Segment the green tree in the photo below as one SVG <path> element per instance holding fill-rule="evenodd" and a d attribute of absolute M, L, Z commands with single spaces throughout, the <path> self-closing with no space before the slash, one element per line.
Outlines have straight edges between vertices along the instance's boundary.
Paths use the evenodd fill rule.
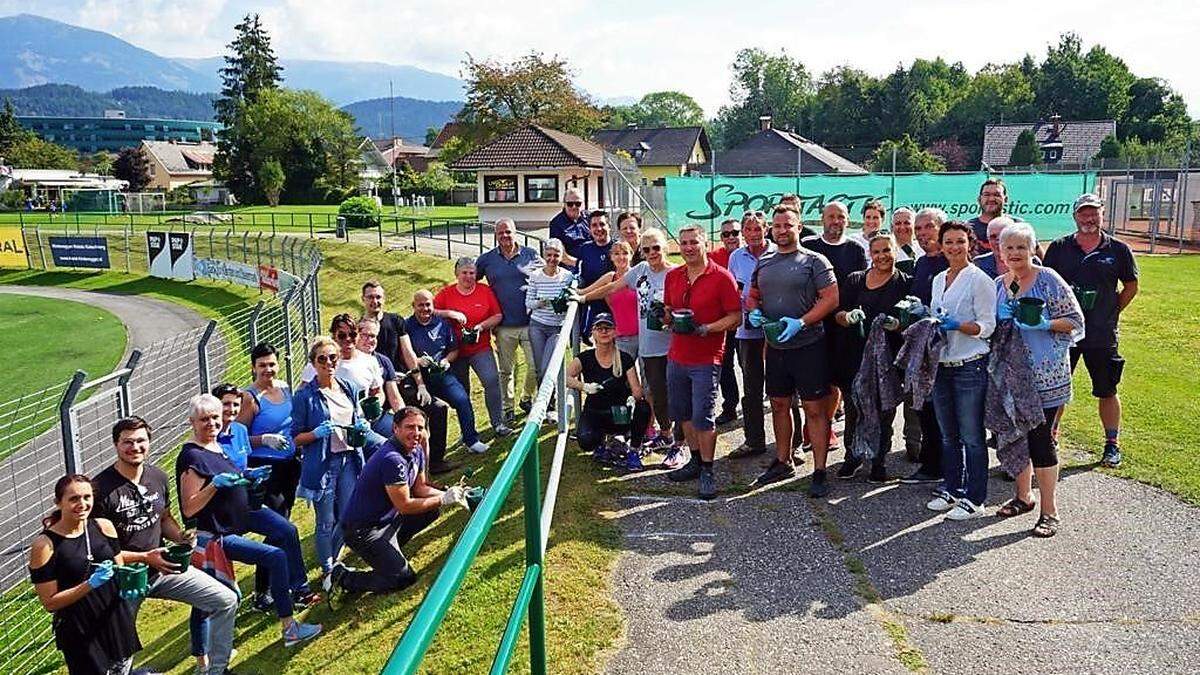
<path fill-rule="evenodd" d="M 427 127 L 425 134 L 424 141 L 425 146 L 432 146 L 437 137 L 440 132 L 439 128 L 433 127 Z"/>
<path fill-rule="evenodd" d="M 261 200 L 263 192 L 257 184 L 256 158 L 263 154 L 256 149 L 257 139 L 246 131 L 244 120 L 246 109 L 255 103 L 264 92 L 277 90 L 281 72 L 270 44 L 270 39 L 257 14 L 247 14 L 235 28 L 237 36 L 227 45 L 230 53 L 225 56 L 226 66 L 221 69 L 222 85 L 221 96 L 214 103 L 216 119 L 224 126 L 217 139 L 217 150 L 213 168 L 214 176 L 225 183 L 241 203 L 252 203 Z"/>
<path fill-rule="evenodd" d="M 18 140 L 7 148 L 4 154 L 7 163 L 15 168 L 38 169 L 54 169 L 77 170 L 78 166 L 78 156 L 74 151 L 47 141 L 33 135 L 29 135 Z"/>
<path fill-rule="evenodd" d="M 33 137 L 33 133 L 23 128 L 17 120 L 11 100 L 6 97 L 3 109 L 0 112 L 0 155 L 7 154 L 12 146 L 23 140 Z"/>
<path fill-rule="evenodd" d="M 626 126 L 631 122 L 643 127 L 666 127 L 699 126 L 705 122 L 703 110 L 690 95 L 675 91 L 662 91 L 645 94 L 636 105 L 620 107 L 625 119 L 609 126 Z"/>
<path fill-rule="evenodd" d="M 90 158 L 91 169 L 97 174 L 102 175 L 111 175 L 114 165 L 114 158 L 110 153 L 101 151 L 93 154 Z"/>
<path fill-rule="evenodd" d="M 1030 72 L 1036 74 L 1037 66 L 1028 58 L 1029 64 L 989 65 L 979 70 L 966 86 L 964 95 L 954 103 L 937 126 L 936 135 L 943 138 L 955 138 L 963 146 L 981 147 L 986 124 L 993 123 L 1031 121 L 1036 118 L 1034 83 Z"/>
<path fill-rule="evenodd" d="M 870 162 L 871 171 L 882 172 L 891 172 L 893 164 L 893 151 L 895 151 L 895 171 L 900 172 L 932 172 L 943 171 L 947 168 L 940 158 L 922 149 L 912 137 L 905 133 L 899 140 L 886 140 L 879 144 Z"/>
<path fill-rule="evenodd" d="M 456 119 L 463 127 L 463 134 L 476 143 L 486 143 L 497 136 L 527 124 L 536 124 L 586 137 L 601 126 L 602 118 L 600 112 L 585 95 L 578 92 L 572 83 L 570 70 L 566 61 L 557 57 L 547 58 L 535 51 L 511 62 L 488 60 L 478 61 L 469 56 L 465 62 L 467 90 L 466 100 Z"/>
<path fill-rule="evenodd" d="M 739 50 L 732 65 L 733 77 L 729 90 L 732 103 L 721 108 L 714 124 L 714 144 L 720 149 L 733 147 L 759 131 L 759 116 L 771 115 L 775 126 L 796 128 L 803 132 L 809 127 L 805 109 L 813 93 L 813 80 L 805 66 L 785 53 L 771 54 L 757 48 Z"/>
<path fill-rule="evenodd" d="M 1036 83 L 1038 113 L 1043 117 L 1058 113 L 1066 120 L 1111 119 L 1122 120 L 1127 112 L 1131 101 L 1130 91 L 1135 79 L 1124 62 L 1108 53 L 1103 47 L 1095 45 L 1085 55 L 1079 35 L 1067 33 L 1060 37 L 1059 44 L 1049 49 L 1040 69 Z"/>
<path fill-rule="evenodd" d="M 1126 117 L 1122 120 L 1118 120 L 1118 134 L 1123 138 L 1135 137 L 1145 141 L 1173 141 L 1186 140 L 1191 124 L 1186 105 L 1182 97 L 1161 80 L 1147 77 L 1137 79 L 1130 88 L 1130 102 Z"/>
<path fill-rule="evenodd" d="M 1036 166 L 1042 164 L 1042 152 L 1033 131 L 1026 128 L 1019 133 L 1007 164 L 1014 166 Z"/>
<path fill-rule="evenodd" d="M 271 207 L 278 206 L 281 192 L 284 185 L 285 179 L 283 168 L 278 160 L 272 158 L 260 163 L 258 171 L 258 180 Z"/>
<path fill-rule="evenodd" d="M 130 192 L 138 192 L 143 190 L 151 181 L 149 160 L 140 148 L 128 147 L 122 149 L 113 163 L 112 169 L 114 177 L 128 182 Z"/>
<path fill-rule="evenodd" d="M 822 143 L 835 146 L 868 145 L 877 143 L 880 138 L 880 116 L 878 108 L 878 89 L 881 83 L 865 72 L 845 66 L 834 69 L 822 76 L 813 105 L 811 135 Z"/>
<path fill-rule="evenodd" d="M 1100 160 L 1111 159 L 1116 159 L 1121 156 L 1122 146 L 1120 142 L 1115 135 L 1109 134 L 1101 141 L 1100 148 L 1094 159 Z"/>

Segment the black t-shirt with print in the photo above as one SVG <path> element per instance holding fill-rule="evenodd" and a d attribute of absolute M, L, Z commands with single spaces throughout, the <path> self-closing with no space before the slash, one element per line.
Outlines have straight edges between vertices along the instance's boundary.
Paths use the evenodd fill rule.
<path fill-rule="evenodd" d="M 170 506 L 167 474 L 155 466 L 145 464 L 138 484 L 133 483 L 118 472 L 115 465 L 109 467 L 96 476 L 93 482 L 95 486 L 95 503 L 93 516 L 110 520 L 115 525 L 122 550 L 138 552 L 146 552 L 160 547 L 162 542 L 161 516 Z"/>

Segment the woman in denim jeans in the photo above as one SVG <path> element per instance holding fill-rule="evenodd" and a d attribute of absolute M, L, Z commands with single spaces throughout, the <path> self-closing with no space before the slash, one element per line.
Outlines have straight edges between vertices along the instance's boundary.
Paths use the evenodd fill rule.
<path fill-rule="evenodd" d="M 984 418 L 987 377 L 987 356 L 990 350 L 987 340 L 995 328 L 995 288 L 991 279 L 969 260 L 975 236 L 972 228 L 962 220 L 943 223 L 939 231 L 939 243 L 950 267 L 933 278 L 931 309 L 947 339 L 941 355 L 933 392 L 935 410 L 943 441 L 943 478 L 939 492 L 927 505 L 930 510 L 946 512 L 951 520 L 965 520 L 983 516 L 987 489 L 988 452 L 985 443 Z"/>
<path fill-rule="evenodd" d="M 301 457 L 301 475 L 298 496 L 311 502 L 316 516 L 315 548 L 323 571 L 328 574 L 340 554 L 343 542 L 338 520 L 348 501 L 364 461 L 362 444 L 373 448 L 387 440 L 372 431 L 358 409 L 359 390 L 351 383 L 334 375 L 338 366 L 339 348 L 334 341 L 326 337 L 319 337 L 313 341 L 309 351 L 309 360 L 317 375 L 297 390 L 293 399 L 292 435 Z M 349 442 L 348 426 L 365 435 L 365 443 L 354 445 Z"/>

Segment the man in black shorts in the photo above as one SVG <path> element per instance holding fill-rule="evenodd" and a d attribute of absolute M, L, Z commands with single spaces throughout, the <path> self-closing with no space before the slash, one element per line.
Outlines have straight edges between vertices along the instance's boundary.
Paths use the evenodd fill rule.
<path fill-rule="evenodd" d="M 791 454 L 793 427 L 791 411 L 792 396 L 799 397 L 805 410 L 814 459 L 814 471 L 809 493 L 814 498 L 829 494 L 825 470 L 830 420 L 825 413 L 825 402 L 830 393 L 831 374 L 822 320 L 838 306 L 838 292 L 833 267 L 824 256 L 799 246 L 800 214 L 793 207 L 780 205 L 773 212 L 772 229 L 777 249 L 761 256 L 753 275 L 748 305 L 751 309 L 749 320 L 752 325 L 764 327 L 767 337 L 765 389 L 771 400 L 772 418 L 776 439 L 776 458 L 756 482 L 761 485 L 786 479 L 796 475 Z"/>
<path fill-rule="evenodd" d="M 1121 312 L 1130 304 L 1138 291 L 1138 268 L 1130 248 L 1124 243 L 1103 232 L 1103 202 L 1095 194 L 1083 194 L 1075 201 L 1073 212 L 1077 231 L 1052 242 L 1045 253 L 1044 264 L 1058 272 L 1077 292 L 1083 306 L 1085 321 L 1085 336 L 1071 350 L 1071 364 L 1073 369 L 1082 356 L 1092 382 L 1092 393 L 1099 401 L 1099 415 L 1106 435 L 1101 463 L 1109 467 L 1118 466 L 1122 460 L 1119 443 L 1121 406 L 1117 391 L 1125 363 L 1118 350 L 1118 325 Z M 1094 302 L 1089 301 L 1094 291 Z"/>

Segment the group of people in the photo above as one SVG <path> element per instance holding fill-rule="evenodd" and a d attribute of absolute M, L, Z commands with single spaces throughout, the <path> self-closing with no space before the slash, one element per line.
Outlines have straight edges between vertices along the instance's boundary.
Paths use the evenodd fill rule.
<path fill-rule="evenodd" d="M 227 673 L 239 600 L 233 562 L 256 566 L 253 609 L 276 614 L 285 647 L 313 638 L 323 627 L 295 619 L 296 612 L 343 591 L 380 593 L 406 588 L 417 577 L 400 548 L 448 508 L 469 505 L 464 480 L 446 486 L 435 479 L 459 467 L 447 459 L 448 411 L 454 409 L 465 451 L 488 453 L 470 394 L 474 378 L 482 391 L 492 438 L 509 437 L 548 371 L 569 303 L 580 303 L 579 335 L 586 346 L 567 363 L 566 384 L 584 396 L 576 434 L 581 449 L 638 468 L 649 452 L 662 453 L 672 481 L 697 483 L 699 497 L 712 500 L 718 491 L 714 466 L 718 426 L 741 422 L 746 440 L 726 460 L 766 459 L 758 485 L 790 479 L 809 451 L 815 466 L 808 494 L 829 495 L 829 451 L 846 448 L 837 476 L 847 480 L 869 463 L 871 482 L 885 482 L 894 420 L 902 416 L 907 454 L 920 467 L 900 482 L 937 484 L 928 507 L 958 521 L 986 514 L 989 429 L 1003 468 L 1015 478 L 1015 494 L 995 512 L 1009 518 L 1040 508 L 1034 535 L 1056 534 L 1057 421 L 1071 393 L 1071 371 L 1081 356 L 1091 376 L 1105 432 L 1103 464 L 1120 464 L 1117 319 L 1137 291 L 1137 267 L 1128 246 L 1104 233 L 1102 202 L 1086 193 L 1073 204 L 1077 231 L 1041 249 L 1031 226 L 1003 213 L 1007 197 L 1002 181 L 988 180 L 980 191 L 981 216 L 968 222 L 950 221 L 936 208 L 888 213 L 878 201 L 865 205 L 862 232 L 846 236 L 850 213 L 840 201 L 823 206 L 819 234 L 802 225 L 799 198 L 786 195 L 771 212 L 752 211 L 721 224 L 719 247 L 695 224 L 676 234 L 682 264 L 672 264 L 665 232 L 643 226 L 637 213 L 620 214 L 613 237 L 606 212 L 585 213 L 580 193 L 569 189 L 542 251 L 516 244 L 512 220 L 496 222 L 496 247 L 478 257 L 456 260 L 454 284 L 413 293 L 408 317 L 388 311 L 381 282 L 363 284 L 361 315 L 337 314 L 326 335 L 312 340 L 300 385 L 293 392 L 279 376 L 279 356 L 270 344 L 255 345 L 249 354 L 254 380 L 244 387 L 225 383 L 189 401 L 190 434 L 173 466 L 179 518 L 173 516 L 167 474 L 149 462 L 152 428 L 139 416 L 122 419 L 113 426 L 114 463 L 96 476 L 68 475 L 54 486 L 56 508 L 31 546 L 29 572 L 43 606 L 55 615 L 55 638 L 72 673 L 127 673 L 139 644 L 135 621 L 142 597 L 156 597 L 191 605 L 191 650 L 200 673 Z M 297 497 L 313 505 L 321 591 L 311 588 L 291 512 Z M 145 565 L 142 589 L 114 581 Z M 353 570 L 340 561 L 347 547 L 371 567 Z M 775 441 L 772 454 L 765 435 L 764 400 L 768 401 Z M 518 350 L 524 353 L 524 379 L 515 378 Z M 846 426 L 840 438 L 833 423 L 843 410 Z"/>

